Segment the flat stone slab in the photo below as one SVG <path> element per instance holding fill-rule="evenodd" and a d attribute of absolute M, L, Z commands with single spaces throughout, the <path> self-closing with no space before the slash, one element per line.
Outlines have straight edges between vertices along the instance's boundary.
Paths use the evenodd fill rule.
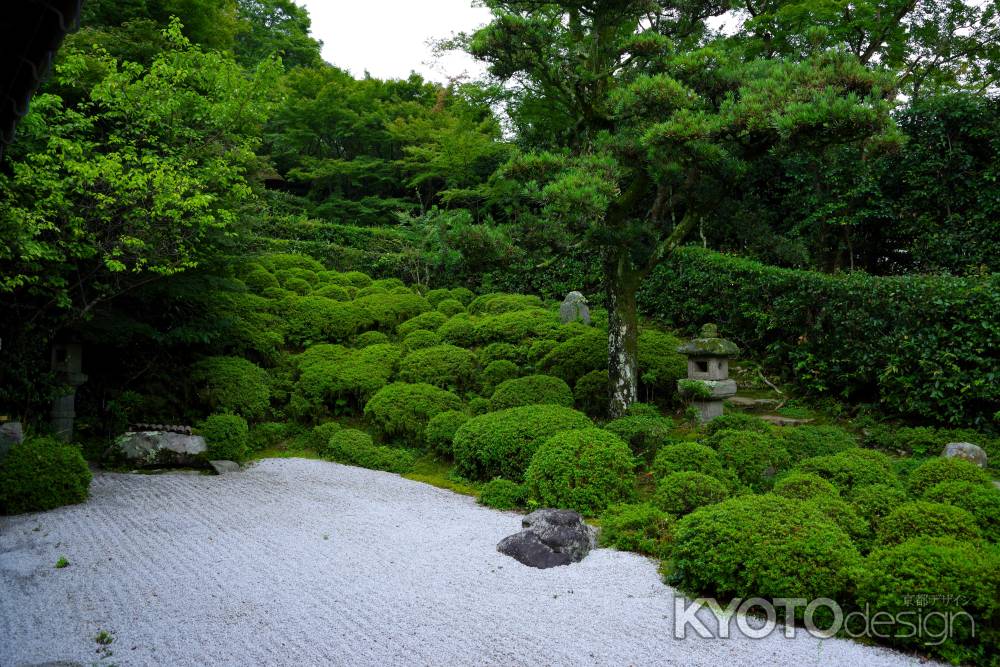
<path fill-rule="evenodd" d="M 210 460 L 209 464 L 216 473 L 216 474 L 220 475 L 232 473 L 236 473 L 241 471 L 241 467 L 237 462 L 226 460 Z"/>
<path fill-rule="evenodd" d="M 204 465 L 207 445 L 203 437 L 163 431 L 127 432 L 118 438 L 109 450 L 107 455 L 111 460 L 123 459 L 130 464 L 143 467 L 180 466 Z"/>
<path fill-rule="evenodd" d="M 781 403 L 781 399 L 757 398 L 752 398 L 737 395 L 727 399 L 728 403 L 735 407 L 746 409 L 756 409 L 773 408 Z"/>
<path fill-rule="evenodd" d="M 797 426 L 809 424 L 814 422 L 814 419 L 797 419 L 785 417 L 777 415 L 761 415 L 760 418 L 767 422 L 777 426 Z"/>

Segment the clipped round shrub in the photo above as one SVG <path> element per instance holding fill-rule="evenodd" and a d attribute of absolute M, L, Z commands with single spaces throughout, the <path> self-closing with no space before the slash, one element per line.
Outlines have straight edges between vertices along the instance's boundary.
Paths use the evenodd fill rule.
<path fill-rule="evenodd" d="M 382 287 L 373 284 L 359 289 L 358 289 L 354 296 L 355 299 L 359 299 L 372 296 L 388 295 L 388 290 Z"/>
<path fill-rule="evenodd" d="M 477 359 L 473 353 L 465 349 L 449 344 L 441 344 L 413 351 L 406 355 L 400 364 L 399 377 L 404 382 L 431 384 L 443 388 L 467 389 L 475 384 L 477 369 Z"/>
<path fill-rule="evenodd" d="M 372 294 L 365 296 L 360 296 L 353 301 L 356 306 L 361 308 L 371 319 L 378 329 L 389 332 L 395 331 L 400 324 L 430 309 L 430 305 L 423 297 L 409 292 L 404 293 L 382 294 Z"/>
<path fill-rule="evenodd" d="M 756 491 L 766 490 L 771 486 L 776 475 L 787 468 L 791 460 L 788 454 L 773 437 L 752 431 L 732 432 L 718 441 L 718 453 L 724 465 L 732 470 L 741 482 Z"/>
<path fill-rule="evenodd" d="M 383 437 L 408 439 L 415 445 L 423 444 L 425 427 L 431 418 L 442 412 L 461 409 L 461 399 L 451 392 L 426 383 L 409 384 L 402 382 L 396 382 L 379 390 L 367 403 L 364 408 L 364 413 Z"/>
<path fill-rule="evenodd" d="M 405 337 L 402 343 L 402 350 L 407 354 L 414 351 L 440 345 L 442 341 L 440 335 L 433 331 L 419 329 L 412 332 Z"/>
<path fill-rule="evenodd" d="M 699 508 L 721 502 L 730 495 L 724 483 L 713 477 L 702 473 L 691 471 L 671 473 L 658 482 L 653 502 L 660 509 L 676 516 L 683 516 Z"/>
<path fill-rule="evenodd" d="M 774 432 L 779 439 L 781 444 L 788 452 L 794 462 L 811 457 L 832 455 L 843 451 L 857 447 L 857 440 L 853 434 L 841 428 L 832 426 L 818 426 L 802 425 L 804 426 L 782 428 Z"/>
<path fill-rule="evenodd" d="M 483 392 L 492 395 L 498 385 L 508 380 L 516 378 L 520 375 L 520 370 L 517 365 L 510 361 L 505 359 L 500 359 L 488 363 L 480 374 L 479 379 Z"/>
<path fill-rule="evenodd" d="M 428 330 L 435 331 L 449 319 L 446 316 L 436 311 L 427 311 L 405 321 L 397 327 L 397 334 L 404 337 L 417 330 Z"/>
<path fill-rule="evenodd" d="M 456 315 L 440 326 L 437 331 L 445 342 L 451 344 L 462 347 L 471 347 L 475 342 L 475 326 L 471 320 L 467 315 Z"/>
<path fill-rule="evenodd" d="M 299 362 L 300 376 L 296 383 L 289 407 L 291 413 L 308 421 L 316 421 L 328 412 L 327 407 L 335 405 L 342 407 L 360 407 L 371 396 L 386 385 L 398 366 L 402 351 L 397 346 L 389 344 L 376 344 L 352 352 L 338 346 L 331 346 L 329 359 L 318 358 L 315 362 Z M 338 356 L 335 347 L 345 351 L 346 355 Z M 312 352 L 312 347 L 306 353 Z"/>
<path fill-rule="evenodd" d="M 551 339 L 542 339 L 532 342 L 528 349 L 526 357 L 527 361 L 537 365 L 546 355 L 559 345 L 559 341 Z"/>
<path fill-rule="evenodd" d="M 469 313 L 491 315 L 515 311 L 540 308 L 542 304 L 541 299 L 536 295 L 506 294 L 495 293 L 480 296 L 474 299 L 468 306 Z"/>
<path fill-rule="evenodd" d="M 651 471 L 655 479 L 662 480 L 675 473 L 682 472 L 697 472 L 722 480 L 725 476 L 721 461 L 717 453 L 709 447 L 693 442 L 678 442 L 663 447 L 658 451 L 651 467 Z"/>
<path fill-rule="evenodd" d="M 581 377 L 574 386 L 573 393 L 576 406 L 582 411 L 594 418 L 603 418 L 608 414 L 610 389 L 609 382 L 609 374 L 607 370 L 590 371 Z"/>
<path fill-rule="evenodd" d="M 459 288 L 454 288 L 450 291 L 451 297 L 457 300 L 467 307 L 475 298 L 475 294 L 467 288 L 463 287 L 457 287 Z"/>
<path fill-rule="evenodd" d="M 439 413 L 430 419 L 425 428 L 425 441 L 429 448 L 436 453 L 446 456 L 450 458 L 453 454 L 452 450 L 455 433 L 470 417 L 465 413 L 454 409 Z"/>
<path fill-rule="evenodd" d="M 888 484 L 874 484 L 855 488 L 851 492 L 849 498 L 851 503 L 860 515 L 868 521 L 873 528 L 877 530 L 882 520 L 897 507 L 907 501 L 907 494 L 900 486 Z"/>
<path fill-rule="evenodd" d="M 718 597 L 804 598 L 808 600 L 825 597 L 837 600 L 845 599 L 852 573 L 861 559 L 849 536 L 831 520 L 802 501 L 767 494 L 735 497 L 700 509 L 686 516 L 677 523 L 667 569 L 667 582 L 682 589 Z"/>
<path fill-rule="evenodd" d="M 1000 624 L 1000 550 L 983 548 L 973 544 L 945 538 L 920 537 L 872 551 L 858 571 L 855 597 L 859 606 L 870 608 L 870 614 L 885 612 L 881 617 L 897 624 L 879 627 L 889 643 L 899 648 L 924 652 L 956 664 L 989 664 L 1000 652 L 1000 635 L 995 630 Z M 914 633 L 912 623 L 919 614 L 924 626 L 923 633 Z"/>
<path fill-rule="evenodd" d="M 687 358 L 676 351 L 683 342 L 671 334 L 653 329 L 645 329 L 638 335 L 638 352 L 637 357 L 639 378 L 647 393 L 657 396 L 660 400 L 675 395 L 677 391 L 677 380 L 687 378 Z"/>
<path fill-rule="evenodd" d="M 599 428 L 585 428 L 555 434 L 542 443 L 533 456 L 525 475 L 529 495 L 543 506 L 573 509 L 588 516 L 598 514 L 609 505 L 630 500 L 635 494 L 634 466 L 631 453 L 626 443 L 612 433 Z"/>
<path fill-rule="evenodd" d="M 443 314 L 448 317 L 466 312 L 466 307 L 458 300 L 448 298 L 450 299 L 445 299 L 436 304 L 433 304 L 438 312 Z"/>
<path fill-rule="evenodd" d="M 948 504 L 964 509 L 975 518 L 985 539 L 995 543 L 1000 543 L 1000 489 L 966 481 L 948 481 L 938 483 L 925 492 L 923 498 L 929 501 Z"/>
<path fill-rule="evenodd" d="M 48 510 L 65 505 L 83 502 L 87 499 L 92 476 L 79 448 L 49 437 L 34 437 L 13 445 L 4 459 L 0 463 L 0 514 L 15 514 Z"/>
<path fill-rule="evenodd" d="M 269 377 L 266 371 L 248 360 L 238 357 L 215 356 L 201 360 L 193 367 L 191 377 L 200 388 L 199 394 L 210 409 L 214 411 L 236 413 L 248 419 L 256 419 L 262 417 L 269 407 L 271 394 Z"/>
<path fill-rule="evenodd" d="M 373 320 L 366 312 L 353 302 L 339 302 L 328 298 L 315 296 L 285 298 L 281 303 L 279 311 L 286 325 L 286 340 L 293 345 L 301 345 L 325 341 L 332 342 L 345 341 L 371 326 Z"/>
<path fill-rule="evenodd" d="M 294 293 L 283 289 L 279 287 L 268 287 L 261 291 L 261 296 L 266 299 L 273 301 L 279 301 L 295 295 Z"/>
<path fill-rule="evenodd" d="M 453 444 L 453 452 L 459 474 L 468 479 L 485 480 L 501 477 L 517 481 L 522 479 L 535 451 L 542 441 L 559 432 L 590 427 L 592 423 L 585 415 L 569 408 L 552 405 L 530 405 L 483 414 L 470 419 L 456 432 Z"/>
<path fill-rule="evenodd" d="M 200 433 L 205 439 L 207 447 L 206 457 L 210 460 L 229 460 L 237 462 L 243 462 L 248 458 L 250 451 L 249 427 L 246 420 L 241 416 L 225 413 L 211 415 L 199 424 L 198 428 Z"/>
<path fill-rule="evenodd" d="M 723 430 L 750 431 L 768 435 L 772 430 L 769 424 L 758 417 L 743 413 L 727 413 L 713 419 L 706 424 L 705 429 L 706 434 L 710 436 Z"/>
<path fill-rule="evenodd" d="M 340 301 L 346 301 L 350 300 L 350 296 L 345 288 L 341 286 L 332 284 L 325 284 L 311 291 L 312 296 L 318 296 Z"/>
<path fill-rule="evenodd" d="M 551 338 L 560 325 L 556 314 L 547 310 L 536 309 L 532 310 L 520 310 L 507 312 L 497 315 L 484 316 L 475 323 L 475 337 L 477 341 L 483 344 L 494 342 L 518 343 L 535 338 Z"/>
<path fill-rule="evenodd" d="M 822 495 L 839 496 L 839 491 L 832 483 L 813 473 L 793 472 L 779 479 L 774 485 L 773 492 L 778 495 L 801 500 L 807 500 Z"/>
<path fill-rule="evenodd" d="M 974 517 L 964 509 L 951 505 L 921 500 L 905 503 L 895 508 L 881 521 L 877 535 L 879 543 L 885 545 L 897 544 L 914 537 L 951 537 L 962 540 L 974 540 L 982 538 L 982 534 Z"/>
<path fill-rule="evenodd" d="M 652 458 L 661 447 L 671 441 L 670 433 L 674 426 L 673 420 L 660 416 L 625 416 L 607 423 L 604 428 L 620 437 L 629 444 L 631 450 L 636 456 L 648 461 Z"/>
<path fill-rule="evenodd" d="M 374 345 L 387 344 L 390 342 L 389 337 L 385 333 L 375 330 L 360 333 L 354 340 L 354 347 L 361 349 L 367 347 Z"/>
<path fill-rule="evenodd" d="M 373 281 L 373 285 L 387 290 L 391 292 L 397 289 L 403 289 L 409 291 L 405 284 L 401 279 L 394 277 L 387 278 L 382 278 Z"/>
<path fill-rule="evenodd" d="M 441 302 L 452 298 L 450 290 L 440 288 L 438 289 L 433 289 L 428 291 L 424 296 L 433 307 L 437 307 Z"/>
<path fill-rule="evenodd" d="M 370 435 L 357 429 L 342 429 L 332 434 L 326 444 L 320 451 L 324 457 L 344 464 L 398 473 L 404 473 L 412 470 L 416 457 L 410 450 L 375 445 Z"/>
<path fill-rule="evenodd" d="M 594 330 L 589 331 L 559 344 L 554 348 L 541 360 L 540 365 L 545 371 L 561 378 L 569 384 L 574 384 L 582 377 L 592 371 L 608 370 L 608 339 L 605 333 Z"/>
<path fill-rule="evenodd" d="M 879 451 L 860 449 L 849 449 L 834 455 L 810 458 L 800 462 L 795 466 L 796 471 L 814 473 L 831 482 L 843 492 L 867 485 L 889 483 L 897 483 L 891 460 Z"/>
<path fill-rule="evenodd" d="M 872 541 L 872 531 L 871 524 L 855 510 L 853 506 L 838 496 L 826 494 L 821 494 L 805 500 L 806 505 L 817 510 L 836 524 L 849 535 L 857 548 L 866 553 Z"/>
<path fill-rule="evenodd" d="M 522 363 L 525 359 L 524 350 L 517 347 L 509 343 L 492 343 L 478 350 L 477 355 L 481 364 L 485 365 L 497 360 L 507 360 L 517 364 Z"/>
<path fill-rule="evenodd" d="M 634 402 L 625 411 L 625 416 L 658 417 L 662 416 L 660 409 L 656 405 L 640 402 Z"/>
<path fill-rule="evenodd" d="M 558 378 L 545 375 L 532 375 L 503 381 L 495 390 L 490 400 L 492 411 L 527 405 L 545 404 L 572 407 L 573 403 L 573 397 L 572 392 L 567 384 Z"/>
<path fill-rule="evenodd" d="M 342 274 L 343 278 L 348 285 L 359 288 L 366 288 L 372 284 L 372 279 L 367 275 L 358 271 L 350 271 Z"/>
<path fill-rule="evenodd" d="M 301 296 L 308 295 L 313 289 L 311 284 L 305 280 L 297 277 L 292 277 L 285 280 L 282 286 L 285 290 L 289 291 Z"/>
<path fill-rule="evenodd" d="M 527 502 L 527 491 L 524 485 L 506 479 L 498 478 L 486 483 L 482 488 L 478 497 L 478 503 L 498 510 L 511 510 L 520 508 L 525 506 Z"/>
<path fill-rule="evenodd" d="M 327 421 L 299 434 L 294 440 L 292 444 L 294 449 L 309 450 L 317 452 L 321 452 L 325 447 L 332 435 L 340 431 L 342 427 L 337 422 L 331 421 Z"/>
<path fill-rule="evenodd" d="M 262 293 L 265 289 L 279 287 L 279 282 L 275 276 L 263 269 L 256 269 L 243 276 L 243 280 L 249 289 L 256 293 Z"/>
<path fill-rule="evenodd" d="M 293 289 L 288 285 L 293 281 L 301 281 L 306 283 L 311 287 L 317 284 L 319 279 L 317 272 L 304 268 L 289 268 L 275 271 L 274 276 L 288 289 Z"/>
<path fill-rule="evenodd" d="M 258 257 L 257 260 L 262 266 L 273 273 L 284 270 L 293 269 L 302 269 L 316 273 L 324 270 L 323 265 L 312 257 L 305 255 L 289 253 L 273 253 Z"/>
<path fill-rule="evenodd" d="M 971 462 L 956 458 L 937 457 L 929 460 L 922 464 L 911 472 L 907 480 L 907 484 L 911 494 L 918 497 L 933 486 L 943 481 L 966 481 L 974 484 L 991 485 L 991 478 L 986 472 Z"/>
<path fill-rule="evenodd" d="M 599 537 L 600 545 L 626 551 L 631 551 L 663 559 L 668 554 L 674 520 L 670 515 L 648 503 L 638 504 L 617 504 L 609 506 L 600 516 L 601 526 Z"/>

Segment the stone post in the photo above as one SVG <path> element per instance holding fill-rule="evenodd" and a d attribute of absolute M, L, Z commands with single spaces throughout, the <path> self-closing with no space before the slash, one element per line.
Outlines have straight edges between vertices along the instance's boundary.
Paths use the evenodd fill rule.
<path fill-rule="evenodd" d="M 57 438 L 67 442 L 72 440 L 74 427 L 75 413 L 75 397 L 77 388 L 87 381 L 87 376 L 82 373 L 82 349 L 80 344 L 57 344 L 53 346 L 51 361 L 52 369 L 57 375 L 60 381 L 69 388 L 68 393 L 54 399 L 51 411 L 51 426 Z"/>

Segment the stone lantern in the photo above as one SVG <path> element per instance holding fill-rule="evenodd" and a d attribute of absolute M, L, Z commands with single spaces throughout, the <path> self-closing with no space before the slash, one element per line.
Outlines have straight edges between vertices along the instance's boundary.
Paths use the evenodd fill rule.
<path fill-rule="evenodd" d="M 82 348 L 80 344 L 54 344 L 52 351 L 51 366 L 59 381 L 68 387 L 68 393 L 54 399 L 51 411 L 51 423 L 53 431 L 58 438 L 65 441 L 70 441 L 73 436 L 75 413 L 75 399 L 77 388 L 86 382 L 88 376 L 82 373 Z"/>
<path fill-rule="evenodd" d="M 705 423 L 723 414 L 723 401 L 737 393 L 737 387 L 735 381 L 729 379 L 729 359 L 738 355 L 739 349 L 734 343 L 719 337 L 716 324 L 704 324 L 698 337 L 679 347 L 678 352 L 688 357 L 687 381 L 678 381 L 679 391 L 693 396 L 693 403 L 700 413 L 700 422 Z M 685 386 L 690 381 L 696 381 L 704 385 L 706 391 L 702 392 L 689 391 Z"/>

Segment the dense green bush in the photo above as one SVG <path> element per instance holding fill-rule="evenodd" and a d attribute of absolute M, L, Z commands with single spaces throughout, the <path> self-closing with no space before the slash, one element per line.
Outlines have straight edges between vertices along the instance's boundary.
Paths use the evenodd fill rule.
<path fill-rule="evenodd" d="M 668 555 L 674 519 L 668 514 L 648 503 L 637 504 L 617 504 L 609 506 L 600 517 L 601 526 L 599 537 L 601 546 L 639 553 L 662 559 Z"/>
<path fill-rule="evenodd" d="M 861 516 L 869 522 L 873 529 L 877 530 L 882 520 L 897 507 L 906 502 L 907 494 L 900 486 L 891 484 L 871 484 L 855 488 L 850 492 L 849 500 Z"/>
<path fill-rule="evenodd" d="M 266 371 L 248 360 L 237 357 L 208 357 L 197 363 L 192 370 L 191 378 L 199 388 L 199 394 L 210 409 L 214 411 L 231 412 L 252 420 L 262 417 L 268 409 L 270 401 L 270 382 Z"/>
<path fill-rule="evenodd" d="M 471 417 L 467 414 L 457 410 L 449 410 L 437 414 L 429 420 L 425 428 L 425 438 L 427 446 L 434 452 L 451 458 L 453 454 L 453 442 L 456 431 Z"/>
<path fill-rule="evenodd" d="M 450 392 L 426 383 L 409 384 L 402 382 L 397 382 L 380 389 L 365 405 L 364 414 L 372 422 L 383 437 L 408 439 L 415 445 L 424 444 L 424 429 L 431 418 L 440 413 L 451 410 L 460 410 L 462 403 L 458 396 Z"/>
<path fill-rule="evenodd" d="M 359 288 L 364 288 L 370 286 L 372 283 L 372 279 L 367 275 L 359 271 L 349 271 L 342 274 L 343 278 L 348 285 Z"/>
<path fill-rule="evenodd" d="M 673 515 L 682 516 L 704 506 L 711 505 L 725 500 L 729 495 L 726 485 L 714 477 L 699 472 L 685 471 L 669 474 L 658 482 L 653 502 L 660 509 Z"/>
<path fill-rule="evenodd" d="M 693 442 L 677 442 L 663 447 L 658 451 L 651 467 L 651 471 L 655 479 L 661 480 L 677 472 L 697 472 L 712 476 L 722 480 L 725 476 L 722 465 L 717 453 L 709 447 Z"/>
<path fill-rule="evenodd" d="M 577 336 L 559 344 L 554 348 L 541 360 L 540 365 L 546 372 L 561 378 L 572 386 L 582 377 L 591 371 L 608 369 L 608 339 L 605 333 L 595 330 L 591 330 L 584 334 Z"/>
<path fill-rule="evenodd" d="M 982 534 L 974 517 L 964 509 L 951 505 L 921 500 L 905 503 L 892 510 L 880 523 L 877 535 L 879 543 L 886 545 L 898 544 L 915 537 L 952 537 L 962 540 L 978 540 Z"/>
<path fill-rule="evenodd" d="M 728 412 L 708 422 L 705 426 L 705 431 L 707 435 L 711 436 L 723 430 L 751 431 L 763 434 L 770 434 L 773 429 L 768 423 L 756 416 L 744 413 L 734 412 Z"/>
<path fill-rule="evenodd" d="M 723 464 L 734 472 L 741 482 L 756 491 L 770 488 L 776 475 L 786 469 L 790 463 L 789 455 L 774 437 L 750 431 L 734 432 L 721 439 L 718 444 L 718 453 Z"/>
<path fill-rule="evenodd" d="M 292 442 L 293 449 L 308 450 L 316 452 L 320 452 L 326 445 L 332 435 L 340 431 L 343 428 L 336 422 L 332 421 L 328 421 L 315 426 L 310 430 L 301 432 Z"/>
<path fill-rule="evenodd" d="M 822 495 L 839 496 L 839 492 L 833 484 L 818 475 L 811 473 L 793 472 L 779 479 L 774 485 L 773 492 L 777 495 L 802 500 L 807 500 Z"/>
<path fill-rule="evenodd" d="M 581 377 L 574 386 L 573 391 L 575 406 L 593 418 L 603 418 L 608 414 L 610 388 L 609 383 L 609 374 L 607 370 L 599 370 L 589 372 Z"/>
<path fill-rule="evenodd" d="M 533 341 L 528 348 L 526 359 L 530 363 L 538 365 L 546 355 L 559 345 L 559 341 L 545 338 Z"/>
<path fill-rule="evenodd" d="M 354 429 L 342 429 L 332 434 L 325 446 L 319 450 L 325 458 L 342 463 L 371 469 L 402 473 L 412 470 L 416 456 L 409 450 L 375 445 L 370 435 L 362 431 Z"/>
<path fill-rule="evenodd" d="M 389 338 L 385 333 L 375 330 L 360 333 L 354 340 L 354 347 L 359 348 L 364 348 L 373 345 L 385 344 L 390 342 Z"/>
<path fill-rule="evenodd" d="M 630 500 L 635 494 L 634 468 L 631 452 L 625 442 L 613 434 L 599 428 L 585 428 L 557 433 L 543 442 L 532 457 L 525 475 L 529 496 L 543 506 L 573 509 L 587 515 L 597 515 L 609 505 Z"/>
<path fill-rule="evenodd" d="M 804 389 L 829 395 L 838 394 L 852 401 L 877 402 L 890 412 L 957 424 L 989 424 L 1000 400 L 1000 383 L 987 380 L 1000 364 L 1000 328 L 992 326 L 1000 309 L 1000 276 L 953 277 L 949 276 L 874 277 L 858 271 L 840 275 L 782 269 L 697 248 L 682 248 L 645 282 L 639 296 L 640 307 L 653 318 L 680 325 L 696 325 L 706 321 L 719 321 L 726 331 L 752 349 L 765 351 L 770 366 L 795 370 L 790 376 Z M 941 341 L 948 341 L 948 354 L 942 354 Z"/>
<path fill-rule="evenodd" d="M 978 445 L 986 451 L 991 462 L 994 461 L 994 455 L 1000 460 L 1000 440 L 969 429 L 961 429 L 926 427 L 898 427 L 882 424 L 866 429 L 865 446 L 896 454 L 920 457 L 941 455 L 946 444 L 953 442 L 970 442 Z"/>
<path fill-rule="evenodd" d="M 405 293 L 383 294 L 373 294 L 355 299 L 353 303 L 368 315 L 378 329 L 388 332 L 395 331 L 400 324 L 430 309 L 430 305 L 424 298 L 410 292 Z"/>
<path fill-rule="evenodd" d="M 318 296 L 340 301 L 350 301 L 350 296 L 348 292 L 344 287 L 338 285 L 326 284 L 314 289 L 309 293 L 313 296 Z"/>
<path fill-rule="evenodd" d="M 510 312 L 542 308 L 541 299 L 535 295 L 523 294 L 485 294 L 474 299 L 468 306 L 469 312 L 473 314 L 494 315 Z"/>
<path fill-rule="evenodd" d="M 322 264 L 312 257 L 307 255 L 286 253 L 270 253 L 256 258 L 257 262 L 266 269 L 273 273 L 284 270 L 293 269 L 302 269 L 313 272 L 317 274 L 325 269 Z"/>
<path fill-rule="evenodd" d="M 629 444 L 631 451 L 642 460 L 650 460 L 662 446 L 671 441 L 671 432 L 674 427 L 673 420 L 660 416 L 625 416 L 607 423 L 604 428 L 620 437 Z"/>
<path fill-rule="evenodd" d="M 625 410 L 625 416 L 661 417 L 662 415 L 660 410 L 656 405 L 642 402 L 634 402 Z"/>
<path fill-rule="evenodd" d="M 437 331 L 445 342 L 451 344 L 462 347 L 471 347 L 475 342 L 475 325 L 467 315 L 461 314 L 452 317 L 446 322 L 439 327 Z"/>
<path fill-rule="evenodd" d="M 457 300 L 465 306 L 469 305 L 475 297 L 475 294 L 467 288 L 463 287 L 459 287 L 451 289 L 451 297 Z"/>
<path fill-rule="evenodd" d="M 523 485 L 506 479 L 498 478 L 484 484 L 478 496 L 479 503 L 495 509 L 506 510 L 518 509 L 525 506 L 527 502 L 527 488 Z"/>
<path fill-rule="evenodd" d="M 436 310 L 448 317 L 449 317 L 466 312 L 466 307 L 459 301 L 455 299 L 445 299 L 436 304 L 435 305 Z"/>
<path fill-rule="evenodd" d="M 492 343 L 481 348 L 477 353 L 480 363 L 484 366 L 496 360 L 507 360 L 519 365 L 526 361 L 526 349 L 509 343 L 500 343 Z"/>
<path fill-rule="evenodd" d="M 293 345 L 302 345 L 321 342 L 343 342 L 371 326 L 373 321 L 369 314 L 353 302 L 344 303 L 323 297 L 312 296 L 290 297 L 282 300 L 278 311 L 285 322 L 287 341 Z"/>
<path fill-rule="evenodd" d="M 936 484 L 924 493 L 923 498 L 932 502 L 949 504 L 966 510 L 975 518 L 985 538 L 995 543 L 1000 543 L 1000 489 L 967 481 L 947 481 Z"/>
<path fill-rule="evenodd" d="M 832 455 L 845 450 L 857 447 L 857 439 L 849 431 L 833 426 L 816 426 L 805 425 L 796 427 L 788 427 L 775 430 L 775 434 L 779 439 L 781 444 L 789 453 L 793 461 L 819 456 Z"/>
<path fill-rule="evenodd" d="M 479 376 L 479 378 L 483 393 L 491 395 L 500 384 L 508 380 L 516 378 L 520 376 L 520 370 L 516 364 L 506 359 L 500 359 L 487 363 Z"/>
<path fill-rule="evenodd" d="M 406 382 L 431 384 L 442 388 L 469 389 L 475 385 L 477 372 L 477 357 L 468 350 L 449 344 L 441 344 L 411 352 L 402 359 L 399 370 L 399 378 Z"/>
<path fill-rule="evenodd" d="M 468 403 L 468 410 L 470 414 L 475 416 L 487 414 L 490 410 L 490 401 L 486 398 L 478 396 L 473 396 Z"/>
<path fill-rule="evenodd" d="M 522 479 L 527 466 L 540 443 L 558 432 L 589 427 L 593 425 L 585 415 L 569 408 L 551 405 L 532 405 L 492 412 L 475 417 L 464 424 L 455 434 L 453 450 L 458 472 L 464 477 L 475 480 L 489 480 L 500 476 L 517 481 Z"/>
<path fill-rule="evenodd" d="M 741 496 L 699 509 L 680 520 L 675 528 L 671 557 L 667 564 L 667 580 L 682 590 L 720 598 L 761 596 L 765 598 L 796 597 L 811 600 L 822 597 L 843 601 L 851 581 L 851 572 L 859 564 L 859 555 L 847 534 L 831 520 L 802 501 L 768 494 Z"/>
<path fill-rule="evenodd" d="M 882 618 L 895 619 L 895 624 L 880 628 L 889 643 L 900 648 L 925 652 L 956 664 L 993 664 L 1000 653 L 1000 568 L 1000 551 L 952 539 L 923 537 L 873 551 L 858 572 L 856 599 L 858 605 L 870 607 L 872 613 L 885 612 Z M 912 623 L 919 614 L 925 624 L 924 633 L 913 633 Z M 965 612 L 974 618 L 974 633 Z"/>
<path fill-rule="evenodd" d="M 536 338 L 552 338 L 560 326 L 557 315 L 549 311 L 540 309 L 511 311 L 496 315 L 484 316 L 475 323 L 475 339 L 482 344 L 496 342 L 519 343 L 526 340 Z"/>
<path fill-rule="evenodd" d="M 804 500 L 807 506 L 816 510 L 831 520 L 849 535 L 856 548 L 863 553 L 867 552 L 872 542 L 872 527 L 869 521 L 858 513 L 854 507 L 843 499 L 835 495 L 820 494 Z"/>
<path fill-rule="evenodd" d="M 437 307 L 441 302 L 452 298 L 450 290 L 443 288 L 429 290 L 424 296 L 433 307 Z"/>
<path fill-rule="evenodd" d="M 928 460 L 912 471 L 907 479 L 907 485 L 912 495 L 918 497 L 933 486 L 943 481 L 965 481 L 977 484 L 986 485 L 991 485 L 991 477 L 983 470 L 971 462 L 956 458 L 937 457 Z"/>
<path fill-rule="evenodd" d="M 417 329 L 408 334 L 402 342 L 402 351 L 407 354 L 414 351 L 440 345 L 442 342 L 441 336 L 436 332 L 428 330 Z"/>
<path fill-rule="evenodd" d="M 235 414 L 222 413 L 210 415 L 198 425 L 199 432 L 205 439 L 207 446 L 206 456 L 210 460 L 229 460 L 239 462 L 245 461 L 250 453 L 250 440 L 248 424 L 244 418 Z"/>
<path fill-rule="evenodd" d="M 397 334 L 404 337 L 417 330 L 430 330 L 435 331 L 443 324 L 448 321 L 448 317 L 441 313 L 436 311 L 427 311 L 409 319 L 404 322 L 397 327 Z"/>
<path fill-rule="evenodd" d="M 311 284 L 305 280 L 297 277 L 292 277 L 284 281 L 283 285 L 284 289 L 292 292 L 298 295 L 303 296 L 310 294 L 313 288 Z"/>
<path fill-rule="evenodd" d="M 53 509 L 65 505 L 83 502 L 88 496 L 91 474 L 79 448 L 52 438 L 27 438 L 22 443 L 14 444 L 0 464 L 0 514 L 15 514 Z"/>
<path fill-rule="evenodd" d="M 897 483 L 891 460 L 883 454 L 872 450 L 858 449 L 851 449 L 829 456 L 816 457 L 804 460 L 798 463 L 795 468 L 798 472 L 814 473 L 834 484 L 842 492 L 849 492 L 859 487 L 867 485 L 887 483 L 892 484 Z"/>
<path fill-rule="evenodd" d="M 638 370 L 645 401 L 663 401 L 675 395 L 677 380 L 687 377 L 687 358 L 676 351 L 683 342 L 671 334 L 653 329 L 643 329 L 638 338 Z"/>
<path fill-rule="evenodd" d="M 362 406 L 372 395 L 387 384 L 397 369 L 402 352 L 397 346 L 389 344 L 375 344 L 353 351 L 337 346 L 313 346 L 300 355 L 298 361 L 300 372 L 289 406 L 290 413 L 306 421 L 317 421 L 330 412 L 331 407 L 343 410 Z"/>
<path fill-rule="evenodd" d="M 242 276 L 242 279 L 249 289 L 258 294 L 269 288 L 279 287 L 279 282 L 275 276 L 263 269 L 256 269 Z"/>
<path fill-rule="evenodd" d="M 491 409 L 495 411 L 524 405 L 545 404 L 558 405 L 566 407 L 572 407 L 574 402 L 572 392 L 567 384 L 558 378 L 546 375 L 531 375 L 504 381 L 496 389 L 491 398 Z"/>
<path fill-rule="evenodd" d="M 254 425 L 250 428 L 249 439 L 250 447 L 252 451 L 260 451 L 272 448 L 278 445 L 288 437 L 290 430 L 288 424 L 277 422 L 267 422 Z"/>

